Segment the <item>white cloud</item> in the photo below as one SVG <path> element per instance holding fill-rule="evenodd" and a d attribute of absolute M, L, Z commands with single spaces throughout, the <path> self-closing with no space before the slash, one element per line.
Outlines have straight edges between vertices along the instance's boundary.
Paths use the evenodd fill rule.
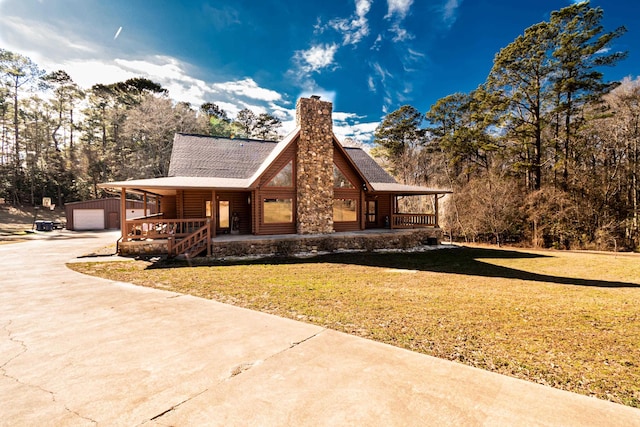
<path fill-rule="evenodd" d="M 338 48 L 338 44 L 326 44 L 322 45 L 316 45 L 307 50 L 301 51 L 296 51 L 294 57 L 298 63 L 301 70 L 307 73 L 317 71 L 334 65 L 334 57 Z"/>
<path fill-rule="evenodd" d="M 380 34 L 379 33 L 370 49 L 375 51 L 379 51 L 381 46 L 382 40 L 382 35 Z"/>
<path fill-rule="evenodd" d="M 122 31 L 123 27 L 121 25 L 116 32 L 114 36 L 114 40 L 116 40 L 118 38 Z"/>
<path fill-rule="evenodd" d="M 345 138 L 350 138 L 362 144 L 368 144 L 373 141 L 374 133 L 380 122 L 354 123 L 347 121 L 336 120 L 334 112 L 334 120 L 333 131 L 339 141 L 344 142 Z"/>
<path fill-rule="evenodd" d="M 400 27 L 399 23 L 394 23 L 389 30 L 390 32 L 394 34 L 392 41 L 396 42 L 400 42 L 413 39 L 414 38 L 416 38 L 411 34 L 404 28 Z"/>
<path fill-rule="evenodd" d="M 442 14 L 443 19 L 444 23 L 450 26 L 457 20 L 457 13 L 458 9 L 461 5 L 463 0 L 447 0 L 443 7 Z"/>
<path fill-rule="evenodd" d="M 369 34 L 369 26 L 366 16 L 370 10 L 371 6 L 371 0 L 356 0 L 356 10 L 354 15 L 349 18 L 337 18 L 330 21 L 327 25 L 342 34 L 343 38 L 343 45 L 357 44 L 365 37 Z M 316 28 L 319 28 L 317 24 Z"/>
<path fill-rule="evenodd" d="M 253 79 L 249 78 L 246 78 L 242 80 L 213 84 L 213 86 L 216 90 L 220 90 L 253 99 L 263 101 L 278 101 L 283 97 L 277 92 L 272 90 L 259 87 Z"/>
<path fill-rule="evenodd" d="M 230 117 L 235 117 L 237 114 L 241 109 L 238 105 L 239 104 L 229 102 L 221 101 L 216 101 L 215 104 L 219 106 L 221 108 L 226 112 L 227 112 Z"/>
<path fill-rule="evenodd" d="M 70 53 L 74 55 L 83 55 L 95 53 L 97 51 L 96 47 L 90 44 L 78 42 L 76 37 L 64 31 L 40 21 L 37 22 L 15 16 L 5 15 L 0 15 L 0 24 L 2 28 L 2 38 L 0 41 L 5 47 L 17 48 L 23 51 L 27 50 L 33 52 L 32 59 L 39 55 L 35 52 L 45 51 L 50 56 L 54 56 L 61 57 Z"/>
<path fill-rule="evenodd" d="M 397 17 L 401 20 L 405 18 L 409 11 L 413 3 L 413 0 L 387 0 L 388 12 L 385 18 Z"/>
<path fill-rule="evenodd" d="M 386 69 L 380 65 L 381 64 L 377 62 L 372 64 L 371 65 L 375 74 L 382 83 L 386 83 L 385 82 L 388 77 L 393 77 L 393 75 Z"/>
<path fill-rule="evenodd" d="M 332 116 L 333 120 L 341 121 L 345 121 L 348 119 L 356 119 L 359 117 L 354 113 L 334 112 L 333 111 Z"/>
<path fill-rule="evenodd" d="M 404 28 L 400 24 L 408 14 L 413 3 L 413 0 L 387 0 L 388 8 L 388 12 L 385 18 L 393 22 L 389 30 L 394 35 L 392 39 L 393 42 L 401 42 L 412 39 L 415 37 Z"/>
<path fill-rule="evenodd" d="M 121 66 L 99 59 L 92 59 L 88 60 L 82 59 L 74 59 L 59 63 L 46 60 L 41 64 L 51 71 L 61 69 L 65 70 L 78 85 L 83 88 L 89 88 L 95 84 L 99 83 L 104 84 L 109 84 L 125 80 L 139 76 L 139 73 L 125 69 Z"/>
<path fill-rule="evenodd" d="M 367 84 L 370 91 L 375 93 L 376 92 L 376 88 L 375 81 L 371 75 L 367 77 Z"/>
<path fill-rule="evenodd" d="M 145 60 L 139 60 L 115 59 L 114 62 L 123 68 L 138 73 L 153 76 L 157 79 L 162 80 L 167 80 L 184 79 L 186 75 L 183 65 L 180 64 L 179 61 L 171 57 L 157 55 Z"/>

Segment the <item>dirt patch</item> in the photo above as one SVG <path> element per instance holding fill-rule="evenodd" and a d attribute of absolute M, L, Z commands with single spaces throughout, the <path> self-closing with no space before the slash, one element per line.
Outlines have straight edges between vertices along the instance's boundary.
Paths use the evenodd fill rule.
<path fill-rule="evenodd" d="M 34 225 L 36 220 L 40 220 L 60 222 L 63 226 L 66 222 L 65 212 L 63 208 L 58 208 L 51 210 L 42 208 L 36 209 L 32 207 L 24 206 L 13 206 L 4 204 L 0 206 L 0 236 L 25 236 L 35 228 Z"/>

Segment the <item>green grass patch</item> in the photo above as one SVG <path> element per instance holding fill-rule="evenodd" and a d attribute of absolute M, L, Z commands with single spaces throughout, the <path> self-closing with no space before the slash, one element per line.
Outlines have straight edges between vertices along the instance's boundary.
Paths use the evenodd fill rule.
<path fill-rule="evenodd" d="M 70 268 L 87 274 L 195 295 L 303 321 L 507 375 L 640 408 L 640 257 L 636 256 L 479 248 L 465 248 L 418 253 L 377 253 L 337 254 L 305 259 L 266 260 L 191 266 L 175 262 L 144 262 L 71 264 Z"/>

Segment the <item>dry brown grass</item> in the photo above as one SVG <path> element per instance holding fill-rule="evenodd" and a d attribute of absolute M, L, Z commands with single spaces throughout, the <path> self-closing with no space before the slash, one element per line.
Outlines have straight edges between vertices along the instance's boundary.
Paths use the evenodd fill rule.
<path fill-rule="evenodd" d="M 65 217 L 64 210 L 58 208 L 53 211 L 43 208 L 38 209 L 36 218 L 36 212 L 33 207 L 17 207 L 6 205 L 0 205 L 0 236 L 15 235 L 24 234 L 32 229 L 34 222 L 34 218 L 39 220 L 58 221 L 65 222 Z"/>
<path fill-rule="evenodd" d="M 138 262 L 114 264 L 73 264 L 71 268 L 90 274 L 152 287 L 174 290 L 312 323 L 416 351 L 548 385 L 640 408 L 640 256 L 466 248 L 462 249 L 405 254 L 339 254 L 300 260 L 263 261 L 188 267 L 181 264 Z"/>

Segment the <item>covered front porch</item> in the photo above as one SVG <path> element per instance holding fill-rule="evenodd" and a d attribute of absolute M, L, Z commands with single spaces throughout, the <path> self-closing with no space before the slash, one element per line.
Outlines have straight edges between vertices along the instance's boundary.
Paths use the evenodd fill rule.
<path fill-rule="evenodd" d="M 120 188 L 121 200 L 126 200 L 127 195 L 136 195 L 142 199 L 146 213 L 148 206 L 154 205 L 157 214 L 134 218 L 121 217 L 121 237 L 117 248 L 121 254 L 143 255 L 162 254 L 171 257 L 181 255 L 192 257 L 200 255 L 217 256 L 221 254 L 220 244 L 224 242 L 241 242 L 250 237 L 253 242 L 271 242 L 260 246 L 269 246 L 273 253 L 280 252 L 293 239 L 308 240 L 305 235 L 296 234 L 295 195 L 291 201 L 291 213 L 286 215 L 268 210 L 273 204 L 280 210 L 284 205 L 279 198 L 267 197 L 252 189 L 214 188 L 171 188 L 167 186 L 143 187 L 128 183 Z M 335 244 L 325 238 L 331 236 L 343 236 L 342 232 L 384 232 L 406 230 L 427 230 L 420 236 L 426 236 L 431 243 L 439 241 L 441 233 L 438 223 L 438 200 L 441 193 L 424 194 L 420 193 L 369 190 L 361 192 L 360 198 L 350 199 L 348 203 L 336 196 L 334 207 L 334 233 L 322 235 L 321 243 L 312 245 L 332 248 Z M 369 237 L 368 242 L 346 245 L 354 249 L 365 247 L 381 248 L 381 243 L 372 243 Z M 251 245 L 242 245 L 246 254 L 252 254 Z M 278 241 L 279 249 L 274 247 L 273 240 Z M 304 252 L 307 245 L 302 245 Z"/>

